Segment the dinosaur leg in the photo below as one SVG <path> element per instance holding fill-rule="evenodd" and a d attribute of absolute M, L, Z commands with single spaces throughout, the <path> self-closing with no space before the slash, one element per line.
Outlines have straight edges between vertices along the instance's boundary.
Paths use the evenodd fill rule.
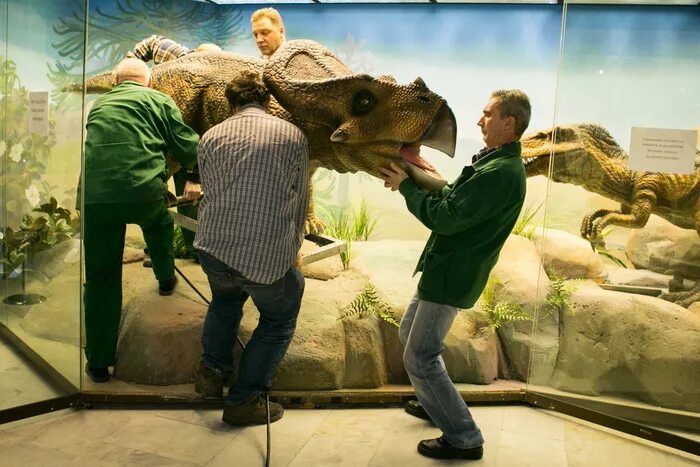
<path fill-rule="evenodd" d="M 683 291 L 682 287 L 683 281 L 682 275 L 676 273 L 670 282 L 669 287 L 669 292 L 663 294 L 658 298 L 673 302 L 684 307 L 688 307 L 693 303 L 700 300 L 700 280 L 696 280 L 696 282 L 692 289 L 688 291 Z M 695 207 L 695 221 L 696 231 L 700 237 L 700 202 L 698 202 Z M 681 288 L 677 289 L 678 285 Z"/>
<path fill-rule="evenodd" d="M 630 228 L 641 228 L 646 224 L 655 204 L 655 197 L 647 196 L 639 196 L 629 208 L 623 207 L 621 211 L 599 210 L 585 217 L 582 224 L 581 231 L 582 236 L 593 243 L 601 243 L 602 239 L 602 232 L 608 225 L 615 225 Z"/>
<path fill-rule="evenodd" d="M 325 226 L 323 222 L 316 216 L 314 207 L 313 194 L 313 186 L 311 181 L 313 173 L 309 176 L 309 195 L 308 212 L 307 219 L 305 225 L 305 235 L 314 234 L 320 234 L 324 230 Z"/>

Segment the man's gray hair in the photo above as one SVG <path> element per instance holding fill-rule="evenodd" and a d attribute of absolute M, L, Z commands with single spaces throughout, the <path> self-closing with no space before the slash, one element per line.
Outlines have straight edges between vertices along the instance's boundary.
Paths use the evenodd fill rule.
<path fill-rule="evenodd" d="M 502 117 L 514 117 L 515 121 L 515 129 L 516 135 L 519 139 L 527 128 L 529 124 L 531 115 L 531 107 L 528 96 L 522 91 L 517 89 L 504 89 L 494 91 L 490 97 L 497 100 L 499 110 Z"/>
<path fill-rule="evenodd" d="M 117 64 L 113 71 L 116 77 L 117 84 L 125 80 L 134 79 L 139 81 L 143 79 L 147 83 L 150 78 L 150 70 L 146 64 L 146 63 L 139 59 L 135 58 L 125 58 Z"/>

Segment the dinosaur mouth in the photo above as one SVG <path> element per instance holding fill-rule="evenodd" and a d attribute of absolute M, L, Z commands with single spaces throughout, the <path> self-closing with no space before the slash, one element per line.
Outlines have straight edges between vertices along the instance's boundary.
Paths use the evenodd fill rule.
<path fill-rule="evenodd" d="M 411 164 L 425 171 L 436 171 L 435 167 L 430 164 L 427 160 L 423 159 L 420 155 L 420 143 L 410 143 L 402 146 L 399 152 L 400 157 L 406 162 Z"/>

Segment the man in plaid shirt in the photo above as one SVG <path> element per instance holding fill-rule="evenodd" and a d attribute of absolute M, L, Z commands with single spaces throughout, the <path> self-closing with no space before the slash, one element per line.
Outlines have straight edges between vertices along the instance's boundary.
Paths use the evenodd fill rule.
<path fill-rule="evenodd" d="M 233 116 L 207 131 L 202 138 L 198 150 L 198 161 L 205 197 L 201 203 L 198 229 L 194 243 L 212 291 L 212 299 L 203 325 L 202 338 L 203 353 L 194 389 L 205 397 L 222 397 L 224 383 L 233 372 L 232 352 L 242 315 L 242 307 L 250 296 L 260 314 L 259 323 L 241 357 L 237 381 L 229 389 L 223 416 L 224 422 L 234 425 L 266 424 L 267 418 L 264 395 L 271 388 L 271 379 L 292 339 L 304 289 L 304 277 L 294 265 L 302 241 L 308 206 L 309 186 L 307 139 L 300 129 L 288 122 L 266 113 L 269 94 L 260 74 L 244 70 L 227 85 L 226 95 L 234 111 Z M 270 402 L 270 421 L 280 420 L 284 412 L 281 405 Z"/>

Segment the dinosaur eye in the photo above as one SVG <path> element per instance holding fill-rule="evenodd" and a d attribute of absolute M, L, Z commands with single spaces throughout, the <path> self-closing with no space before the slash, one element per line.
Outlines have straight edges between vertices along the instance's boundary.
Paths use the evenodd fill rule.
<path fill-rule="evenodd" d="M 367 90 L 361 90 L 353 97 L 351 113 L 356 116 L 360 116 L 364 115 L 368 113 L 372 110 L 376 103 L 376 99 L 372 93 Z"/>

